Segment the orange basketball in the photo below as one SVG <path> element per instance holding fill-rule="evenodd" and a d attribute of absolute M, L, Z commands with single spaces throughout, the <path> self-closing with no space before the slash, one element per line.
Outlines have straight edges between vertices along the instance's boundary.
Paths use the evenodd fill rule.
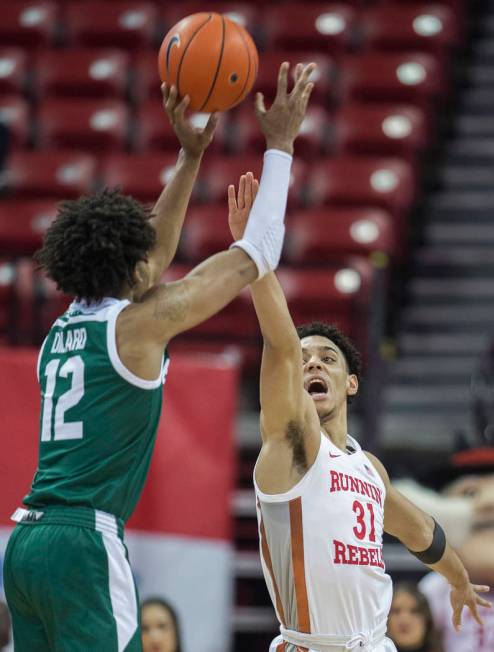
<path fill-rule="evenodd" d="M 250 91 L 257 77 L 258 65 L 258 55 L 256 47 L 251 37 L 243 27 L 226 16 L 210 12 L 201 12 L 187 17 L 178 22 L 165 36 L 159 52 L 158 63 L 161 80 L 177 87 L 179 96 L 190 95 L 190 109 L 203 112 L 224 111 L 240 103 Z"/>

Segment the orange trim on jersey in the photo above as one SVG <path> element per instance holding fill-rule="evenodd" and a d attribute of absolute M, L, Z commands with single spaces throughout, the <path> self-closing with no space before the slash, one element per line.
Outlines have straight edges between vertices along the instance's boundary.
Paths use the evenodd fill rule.
<path fill-rule="evenodd" d="M 274 573 L 269 547 L 267 541 L 265 529 L 262 517 L 262 511 L 259 503 L 258 502 L 260 513 L 260 523 L 261 547 L 262 555 L 269 572 L 274 589 L 276 602 L 276 609 L 282 625 L 286 628 L 286 621 L 283 606 Z"/>
<path fill-rule="evenodd" d="M 274 652 L 285 652 L 286 650 L 286 642 L 282 642 L 276 647 L 276 651 Z"/>
<path fill-rule="evenodd" d="M 305 564 L 303 534 L 302 509 L 302 500 L 300 497 L 289 501 L 291 537 L 292 561 L 298 617 L 298 632 L 311 633 L 309 608 L 305 572 Z"/>

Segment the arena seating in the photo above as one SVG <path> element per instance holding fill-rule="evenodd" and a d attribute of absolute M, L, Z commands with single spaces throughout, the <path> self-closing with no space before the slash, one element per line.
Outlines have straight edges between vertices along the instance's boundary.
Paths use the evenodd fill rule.
<path fill-rule="evenodd" d="M 309 311 L 350 324 L 357 308 L 362 330 L 357 336 L 366 341 L 367 307 L 378 267 L 401 264 L 406 255 L 410 211 L 418 197 L 422 154 L 433 141 L 436 108 L 449 91 L 449 54 L 462 40 L 462 0 L 442 0 L 436 3 L 396 0 L 354 0 L 346 2 L 233 2 L 213 0 L 207 9 L 224 12 L 247 27 L 260 48 L 260 69 L 255 89 L 264 93 L 267 103 L 273 98 L 280 61 L 317 61 L 312 102 L 297 145 L 287 219 L 287 237 L 280 277 L 292 303 L 296 319 L 309 317 Z M 182 16 L 205 9 L 199 0 L 167 4 L 156 0 L 106 0 L 102 2 L 65 0 L 0 1 L 0 118 L 11 127 L 11 155 L 1 176 L 0 233 L 1 274 L 14 270 L 15 280 L 35 273 L 22 257 L 32 255 L 56 208 L 56 202 L 108 185 L 116 186 L 148 203 L 155 201 L 174 166 L 178 144 L 161 106 L 156 56 L 163 35 Z M 228 245 L 226 187 L 249 169 L 259 175 L 264 144 L 250 100 L 222 116 L 214 142 L 204 159 L 176 260 L 189 266 Z M 250 301 L 245 293 L 224 314 L 193 331 L 186 343 L 214 348 L 215 342 L 240 341 L 248 359 L 257 348 L 257 332 Z M 2 286 L 0 302 L 11 301 L 21 292 L 25 304 L 32 288 L 48 302 L 46 314 L 59 307 L 56 290 L 36 276 L 35 282 Z M 336 292 L 334 281 L 339 271 L 356 267 L 360 285 L 356 292 Z M 16 340 L 30 342 L 29 328 L 22 327 Z M 322 296 L 319 305 L 310 288 L 315 282 Z M 179 264 L 172 274 L 185 271 Z"/>

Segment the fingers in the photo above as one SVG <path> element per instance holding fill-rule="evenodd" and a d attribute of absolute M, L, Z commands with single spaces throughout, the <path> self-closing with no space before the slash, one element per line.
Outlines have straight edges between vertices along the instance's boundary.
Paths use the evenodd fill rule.
<path fill-rule="evenodd" d="M 281 64 L 278 75 L 277 88 L 276 99 L 281 99 L 287 94 L 288 77 L 289 63 L 285 61 Z"/>
<path fill-rule="evenodd" d="M 476 599 L 476 603 L 481 606 L 488 608 L 492 608 L 492 603 L 484 599 L 479 596 L 477 596 Z"/>
<path fill-rule="evenodd" d="M 453 609 L 453 616 L 452 620 L 455 630 L 458 631 L 461 629 L 461 615 L 463 608 L 464 604 L 461 604 Z"/>
<path fill-rule="evenodd" d="M 304 66 L 302 71 L 299 76 L 293 89 L 291 95 L 294 96 L 301 94 L 303 92 L 307 85 L 310 77 L 315 70 L 318 64 L 312 63 L 307 64 L 309 65 Z"/>
<path fill-rule="evenodd" d="M 490 587 L 486 585 L 472 585 L 473 589 L 478 593 L 486 593 L 490 591 Z"/>
<path fill-rule="evenodd" d="M 264 115 L 266 113 L 266 109 L 264 101 L 264 97 L 262 93 L 258 92 L 259 93 L 256 93 L 255 103 L 255 107 L 256 113 L 260 116 Z"/>
<path fill-rule="evenodd" d="M 294 70 L 293 75 L 294 80 L 295 84 L 296 84 L 302 73 L 304 67 L 302 63 L 297 63 Z"/>
<path fill-rule="evenodd" d="M 185 95 L 179 103 L 173 110 L 174 117 L 175 121 L 177 120 L 181 122 L 184 120 L 185 111 L 190 102 L 190 99 L 188 95 Z"/>
<path fill-rule="evenodd" d="M 478 613 L 477 606 L 475 603 L 472 603 L 468 605 L 470 611 L 476 621 L 479 625 L 483 625 L 484 624 L 482 619 Z"/>
<path fill-rule="evenodd" d="M 246 177 L 245 175 L 241 175 L 239 183 L 237 202 L 238 207 L 241 211 L 245 206 L 245 193 L 246 181 Z"/>
<path fill-rule="evenodd" d="M 229 185 L 228 188 L 228 204 L 229 212 L 231 213 L 237 210 L 237 204 L 235 194 L 235 186 L 233 185 Z"/>
<path fill-rule="evenodd" d="M 302 110 L 305 112 L 306 108 L 312 92 L 314 85 L 313 83 L 309 82 L 302 92 L 301 99 Z"/>
<path fill-rule="evenodd" d="M 245 207 L 250 209 L 252 205 L 253 201 L 253 185 L 254 177 L 252 172 L 247 172 L 245 180 L 245 190 L 244 194 L 245 200 Z"/>
<path fill-rule="evenodd" d="M 219 121 L 219 113 L 212 113 L 209 117 L 208 121 L 205 127 L 203 132 L 205 136 L 209 139 L 213 138 L 214 133 Z"/>
<path fill-rule="evenodd" d="M 259 188 L 259 181 L 256 179 L 254 179 L 253 184 L 252 190 L 253 200 L 254 201 L 257 195 Z"/>

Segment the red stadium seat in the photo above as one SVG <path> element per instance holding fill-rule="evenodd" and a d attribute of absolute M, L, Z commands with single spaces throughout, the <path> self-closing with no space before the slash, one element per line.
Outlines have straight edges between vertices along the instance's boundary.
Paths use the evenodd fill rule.
<path fill-rule="evenodd" d="M 297 156 L 313 157 L 326 153 L 329 147 L 330 123 L 327 111 L 319 106 L 313 105 L 308 107 L 307 113 L 301 127 L 296 146 Z M 265 138 L 261 131 L 254 111 L 252 107 L 246 105 L 236 113 L 232 140 L 235 153 L 239 153 L 247 151 L 255 151 L 262 152 L 265 148 Z"/>
<path fill-rule="evenodd" d="M 48 45 L 53 43 L 56 28 L 57 6 L 54 2 L 47 0 L 20 1 L 4 0 L 0 3 L 0 42 L 2 46 L 13 45 L 30 49 Z"/>
<path fill-rule="evenodd" d="M 440 54 L 447 48 L 453 47 L 459 43 L 459 25 L 454 11 L 450 8 L 440 4 L 432 4 L 423 3 L 401 6 L 397 3 L 391 5 L 371 8 L 364 12 L 362 19 L 363 34 L 365 43 L 371 47 L 381 50 L 386 49 L 401 51 L 408 49 L 418 51 L 430 51 Z"/>
<path fill-rule="evenodd" d="M 381 154 L 401 155 L 412 158 L 419 151 L 425 148 L 429 141 L 429 132 L 426 113 L 418 107 L 411 105 L 371 104 L 347 103 L 333 116 L 332 125 L 334 132 L 335 145 L 338 151 L 350 153 Z"/>
<path fill-rule="evenodd" d="M 30 109 L 29 105 L 22 97 L 14 95 L 0 95 L 0 120 L 8 126 L 12 144 L 15 146 L 26 147 L 29 143 L 31 138 Z"/>
<path fill-rule="evenodd" d="M 13 262 L 6 260 L 0 260 L 0 338 L 4 338 L 8 331 L 13 314 L 14 287 L 15 275 L 15 266 Z"/>
<path fill-rule="evenodd" d="M 94 157 L 80 152 L 39 152 L 15 151 L 9 159 L 6 171 L 6 187 L 9 192 L 20 198 L 75 198 L 82 194 L 93 191 L 96 178 L 97 163 Z"/>
<path fill-rule="evenodd" d="M 358 100 L 384 102 L 388 101 L 409 102 L 422 104 L 444 94 L 447 88 L 444 74 L 438 58 L 426 53 L 370 53 L 363 55 L 346 55 L 342 61 L 342 92 L 344 101 L 349 98 Z"/>
<path fill-rule="evenodd" d="M 192 263 L 200 261 L 220 251 L 228 248 L 232 242 L 232 237 L 229 230 L 227 218 L 228 214 L 227 206 L 224 204 L 193 207 L 188 211 L 181 238 L 179 252 L 183 259 Z"/>
<path fill-rule="evenodd" d="M 61 55 L 59 50 L 47 50 L 40 54 L 36 63 L 36 78 L 37 94 L 42 97 L 51 96 L 67 96 L 82 97 L 86 96 L 99 98 L 110 97 L 124 97 L 127 89 L 127 73 L 129 66 L 129 58 L 126 52 L 108 49 L 102 50 L 85 50 L 69 49 Z"/>
<path fill-rule="evenodd" d="M 169 175 L 173 172 L 177 158 L 176 154 L 167 153 L 161 154 L 149 153 L 144 155 L 112 154 L 105 157 L 102 164 L 102 172 L 104 184 L 111 187 L 117 186 L 121 188 L 124 193 L 132 195 L 137 199 L 146 202 L 155 202 L 169 179 Z"/>
<path fill-rule="evenodd" d="M 200 195 L 201 199 L 212 203 L 224 201 L 226 207 L 227 190 L 229 183 L 237 186 L 240 176 L 250 171 L 259 179 L 262 169 L 262 155 L 244 157 L 212 157 L 208 158 L 200 174 L 199 181 Z M 306 164 L 301 159 L 294 159 L 292 166 L 290 189 L 288 201 L 290 205 L 297 205 L 302 201 L 307 172 Z"/>
<path fill-rule="evenodd" d="M 30 255 L 41 246 L 44 233 L 57 213 L 57 202 L 48 200 L 2 200 L 0 204 L 0 251 L 11 254 L 20 255 L 18 254 Z"/>
<path fill-rule="evenodd" d="M 133 134 L 133 147 L 134 151 L 165 150 L 178 152 L 180 146 L 176 135 L 161 102 L 157 100 L 149 100 L 140 106 L 137 112 L 137 126 Z M 220 119 L 212 142 L 208 149 L 208 152 L 224 153 L 227 149 L 229 140 L 229 130 L 226 116 L 220 113 Z M 208 114 L 188 114 L 193 124 L 199 128 L 203 128 L 208 120 Z"/>
<path fill-rule="evenodd" d="M 343 208 L 337 209 L 329 208 L 327 209 L 309 209 L 290 215 L 287 221 L 287 230 L 283 258 L 285 262 L 296 265 L 314 265 L 346 260 L 349 255 L 370 256 L 376 252 L 382 252 L 392 258 L 395 254 L 395 242 L 393 221 L 390 215 L 383 210 L 370 208 Z"/>
<path fill-rule="evenodd" d="M 411 206 L 415 196 L 415 180 L 412 166 L 403 160 L 396 158 L 383 158 L 342 156 L 337 158 L 319 162 L 312 167 L 309 173 L 308 186 L 309 200 L 316 205 L 326 204 L 337 205 L 383 207 L 398 216 Z"/>
<path fill-rule="evenodd" d="M 373 271 L 369 262 L 363 259 L 355 259 L 344 266 L 326 266 L 322 269 L 303 270 L 280 267 L 277 271 L 277 276 L 284 291 L 293 320 L 296 325 L 316 320 L 335 323 L 353 338 L 361 340 L 362 332 L 365 332 L 368 315 L 368 306 L 372 287 Z"/>
<path fill-rule="evenodd" d="M 186 16 L 196 13 L 205 11 L 209 11 L 227 15 L 228 17 L 242 25 L 249 33 L 255 35 L 258 21 L 258 13 L 256 8 L 250 3 L 245 2 L 225 1 L 211 0 L 205 7 L 204 2 L 196 0 L 186 0 L 179 3 L 168 3 L 163 7 L 162 16 L 165 26 L 165 30 L 167 31 L 180 20 Z"/>
<path fill-rule="evenodd" d="M 148 100 L 161 101 L 162 98 L 160 89 L 161 81 L 159 75 L 158 68 L 157 53 L 154 51 L 138 51 L 132 58 L 132 70 L 130 88 L 130 93 L 134 101 L 139 103 Z"/>
<path fill-rule="evenodd" d="M 67 99 L 47 99 L 40 104 L 38 113 L 39 125 L 38 142 L 41 147 L 51 147 L 91 149 L 100 150 L 122 150 L 126 148 L 128 125 L 128 108 L 124 102 L 117 100 Z"/>
<path fill-rule="evenodd" d="M 326 103 L 331 100 L 334 90 L 335 67 L 333 60 L 329 55 L 319 52 L 311 50 L 298 53 L 283 51 L 269 51 L 261 54 L 258 76 L 255 86 L 255 90 L 263 92 L 267 103 L 275 98 L 278 73 L 282 61 L 288 61 L 294 66 L 301 58 L 305 62 L 316 62 L 318 67 L 311 77 L 316 82 L 311 97 L 311 102 L 317 102 Z"/>
<path fill-rule="evenodd" d="M 24 89 L 25 85 L 27 69 L 27 57 L 26 52 L 21 49 L 12 47 L 10 48 L 0 48 L 0 94 L 9 94 L 22 93 Z"/>
<path fill-rule="evenodd" d="M 67 42 L 72 45 L 79 45 L 97 47 L 121 47 L 134 50 L 151 46 L 154 38 L 158 15 L 157 8 L 151 2 L 133 1 L 98 2 L 89 0 L 70 2 L 64 9 L 64 18 Z"/>
<path fill-rule="evenodd" d="M 311 49 L 337 53 L 344 51 L 351 45 L 354 25 L 356 15 L 354 9 L 343 3 L 322 2 L 310 3 L 281 4 L 267 8 L 262 13 L 261 22 L 265 36 L 265 45 L 269 48 L 281 48 L 305 50 L 309 43 Z"/>

